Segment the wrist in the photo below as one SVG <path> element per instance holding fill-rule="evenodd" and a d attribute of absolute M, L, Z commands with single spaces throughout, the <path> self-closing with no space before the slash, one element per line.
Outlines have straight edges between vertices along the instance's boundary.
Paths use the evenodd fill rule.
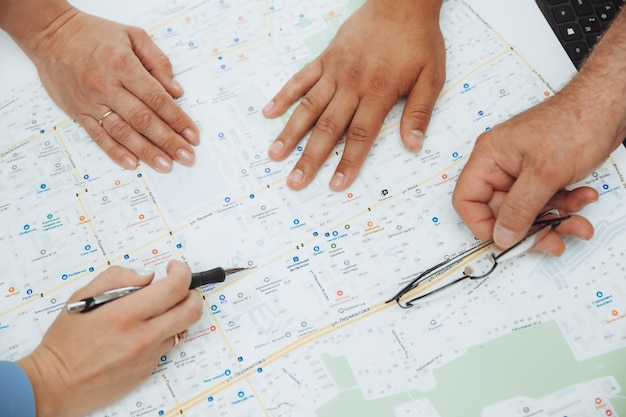
<path fill-rule="evenodd" d="M 54 369 L 46 367 L 37 357 L 39 347 L 36 351 L 16 362 L 24 371 L 30 381 L 33 392 L 35 404 L 36 417 L 51 417 L 63 415 L 60 403 L 61 397 L 54 392 L 54 388 L 60 388 L 58 382 L 47 379 L 57 373 Z"/>
<path fill-rule="evenodd" d="M 0 28 L 6 31 L 31 59 L 37 56 L 40 50 L 45 50 L 49 39 L 54 36 L 61 27 L 79 11 L 64 0 L 40 0 L 34 1 L 12 0 L 0 0 Z"/>

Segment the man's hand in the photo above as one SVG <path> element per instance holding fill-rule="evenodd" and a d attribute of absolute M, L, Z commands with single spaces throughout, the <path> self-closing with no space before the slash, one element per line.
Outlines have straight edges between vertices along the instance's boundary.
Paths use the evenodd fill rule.
<path fill-rule="evenodd" d="M 568 92 L 564 92 L 481 135 L 477 140 L 471 155 L 458 180 L 453 196 L 453 204 L 457 212 L 479 239 L 484 240 L 492 237 L 499 247 L 508 248 L 524 237 L 538 213 L 547 207 L 555 207 L 565 214 L 578 211 L 598 198 L 598 192 L 590 187 L 582 187 L 572 190 L 566 190 L 567 186 L 582 179 L 605 160 L 609 154 L 621 142 L 618 132 L 608 130 L 607 125 L 589 120 L 577 120 L 572 116 L 581 114 L 578 108 L 580 104 Z M 589 239 L 593 234 L 593 227 L 584 217 L 573 216 L 538 244 L 536 248 L 559 256 L 565 248 L 560 234 Z"/>
<path fill-rule="evenodd" d="M 366 4 L 349 17 L 339 30 L 336 37 L 322 54 L 293 77 L 264 109 L 264 115 L 272 118 L 282 115 L 292 103 L 303 97 L 286 125 L 269 149 L 269 156 L 275 160 L 285 159 L 310 129 L 314 128 L 301 157 L 287 179 L 288 186 L 299 190 L 309 184 L 343 134 L 347 132 L 345 149 L 329 186 L 336 191 L 343 190 L 353 182 L 383 124 L 385 117 L 399 98 L 408 95 L 400 126 L 401 139 L 409 150 L 416 151 L 421 148 L 434 105 L 445 80 L 445 48 L 439 25 L 440 0 L 409 1 L 405 0 L 368 0 Z"/>
<path fill-rule="evenodd" d="M 578 211 L 587 204 L 598 199 L 598 192 L 589 186 L 567 191 L 568 186 L 583 179 L 602 163 L 619 146 L 626 135 L 626 102 L 623 95 L 626 90 L 626 14 L 621 12 L 576 76 L 555 96 L 511 119 L 479 137 L 469 159 L 458 180 L 453 197 L 454 208 L 479 239 L 492 237 L 499 247 L 508 248 L 524 237 L 537 214 L 547 206 L 557 208 L 566 213 Z M 537 249 L 558 255 L 564 251 L 564 244 L 559 234 L 571 235 L 588 240 L 593 235 L 593 226 L 581 216 L 573 216 L 538 244 Z"/>

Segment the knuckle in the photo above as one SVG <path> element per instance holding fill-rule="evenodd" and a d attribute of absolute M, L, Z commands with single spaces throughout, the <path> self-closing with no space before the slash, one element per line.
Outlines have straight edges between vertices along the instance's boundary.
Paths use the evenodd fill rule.
<path fill-rule="evenodd" d="M 415 104 L 409 107 L 406 111 L 406 115 L 412 119 L 420 120 L 425 122 L 429 123 L 432 115 L 432 108 L 426 105 L 422 104 Z"/>
<path fill-rule="evenodd" d="M 427 85 L 428 84 L 436 87 L 440 90 L 443 86 L 445 84 L 446 76 L 444 71 L 432 71 L 425 75 Z"/>
<path fill-rule="evenodd" d="M 365 127 L 358 125 L 351 125 L 348 130 L 347 136 L 347 140 L 355 144 L 361 144 L 359 145 L 368 144 L 370 136 L 367 129 Z"/>
<path fill-rule="evenodd" d="M 176 135 L 172 133 L 164 137 L 159 141 L 158 146 L 162 149 L 171 154 L 175 152 L 180 148 L 179 139 Z"/>
<path fill-rule="evenodd" d="M 352 85 L 356 85 L 360 82 L 362 75 L 362 70 L 359 65 L 355 65 L 350 68 L 348 75 L 350 81 Z"/>
<path fill-rule="evenodd" d="M 536 215 L 531 208 L 531 207 L 524 202 L 518 202 L 515 204 L 509 204 L 505 203 L 506 206 L 501 207 L 500 213 L 505 213 L 502 217 L 502 221 L 508 228 L 511 225 L 515 226 L 527 223 L 527 219 L 534 219 Z"/>
<path fill-rule="evenodd" d="M 140 27 L 134 26 L 125 26 L 125 28 L 133 38 L 149 38 L 148 34 L 145 30 Z"/>
<path fill-rule="evenodd" d="M 126 53 L 116 50 L 110 50 L 108 49 L 103 52 L 105 65 L 121 73 L 126 73 L 131 65 L 132 64 L 131 60 L 133 59 Z"/>
<path fill-rule="evenodd" d="M 350 172 L 356 169 L 358 169 L 359 164 L 355 161 L 349 157 L 348 157 L 344 154 L 338 165 L 337 170 L 345 173 Z"/>
<path fill-rule="evenodd" d="M 322 116 L 317 122 L 316 125 L 317 130 L 322 133 L 326 135 L 334 137 L 334 136 L 338 135 L 338 125 L 330 117 L 326 117 Z"/>
<path fill-rule="evenodd" d="M 90 73 L 90 75 L 84 79 L 85 86 L 87 91 L 95 91 L 99 93 L 106 93 L 108 88 L 108 81 L 99 73 Z"/>
<path fill-rule="evenodd" d="M 305 109 L 310 112 L 315 112 L 318 108 L 320 103 L 316 96 L 313 94 L 309 93 L 305 94 L 302 99 L 300 103 L 301 106 Z"/>
<path fill-rule="evenodd" d="M 304 151 L 306 152 L 303 152 L 297 165 L 301 168 L 305 168 L 305 169 L 302 170 L 305 172 L 309 171 L 305 167 L 316 167 L 318 164 L 317 160 L 314 157 L 312 153 L 308 152 Z"/>
<path fill-rule="evenodd" d="M 161 109 L 172 99 L 164 91 L 160 90 L 153 90 L 148 92 L 146 96 L 142 100 L 147 106 L 156 111 Z"/>
<path fill-rule="evenodd" d="M 115 120 L 111 121 L 109 127 L 109 131 L 111 136 L 118 140 L 123 140 L 129 137 L 131 133 L 131 127 L 124 121 L 120 119 Z"/>
<path fill-rule="evenodd" d="M 108 138 L 108 135 L 104 129 L 93 129 L 93 131 L 89 132 L 89 134 L 93 141 L 97 144 L 102 147 L 106 142 Z"/>
<path fill-rule="evenodd" d="M 153 118 L 152 111 L 147 109 L 140 109 L 132 112 L 129 118 L 129 122 L 134 128 L 140 132 L 145 132 L 151 124 L 153 122 Z"/>
<path fill-rule="evenodd" d="M 171 72 L 172 68 L 171 62 L 169 59 L 166 55 L 161 53 L 157 58 L 156 63 L 157 61 L 157 66 L 160 67 L 167 69 Z"/>
<path fill-rule="evenodd" d="M 137 158 L 150 164 L 154 159 L 157 155 L 161 154 L 157 151 L 155 151 L 154 147 L 150 146 L 141 146 L 136 149 L 131 150 L 136 154 Z"/>
<path fill-rule="evenodd" d="M 378 72 L 372 76 L 369 82 L 371 91 L 374 94 L 386 93 L 388 90 L 388 82 L 386 74 L 383 72 Z"/>

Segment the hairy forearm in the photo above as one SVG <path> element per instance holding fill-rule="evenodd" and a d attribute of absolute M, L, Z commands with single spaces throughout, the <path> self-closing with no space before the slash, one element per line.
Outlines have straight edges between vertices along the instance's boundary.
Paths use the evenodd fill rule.
<path fill-rule="evenodd" d="M 438 21 L 443 0 L 367 0 L 374 3 L 378 14 L 382 17 L 392 17 L 396 19 L 400 18 L 406 20 L 413 20 L 417 17 L 429 16 Z"/>
<path fill-rule="evenodd" d="M 39 49 L 45 48 L 45 41 L 78 12 L 65 0 L 0 0 L 0 28 L 7 32 L 22 49 L 32 58 Z"/>
<path fill-rule="evenodd" d="M 615 19 L 611 26 L 594 49 L 580 71 L 563 90 L 563 94 L 571 94 L 574 99 L 582 101 L 582 110 L 587 112 L 596 119 L 590 119 L 590 123 L 602 123 L 613 136 L 605 138 L 614 148 L 626 137 L 626 14 L 623 10 Z"/>

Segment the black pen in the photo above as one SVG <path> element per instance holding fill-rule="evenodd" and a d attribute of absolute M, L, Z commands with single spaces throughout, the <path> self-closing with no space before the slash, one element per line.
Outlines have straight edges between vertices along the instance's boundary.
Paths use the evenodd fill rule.
<path fill-rule="evenodd" d="M 98 295 L 91 297 L 72 303 L 67 303 L 65 308 L 68 313 L 78 312 L 83 313 L 87 312 L 107 303 L 132 293 L 142 288 L 142 286 L 129 286 L 110 290 Z M 190 289 L 198 288 L 204 285 L 223 282 L 227 276 L 244 270 L 248 268 L 232 268 L 224 270 L 221 266 L 213 269 L 196 273 L 192 273 L 192 277 Z"/>

